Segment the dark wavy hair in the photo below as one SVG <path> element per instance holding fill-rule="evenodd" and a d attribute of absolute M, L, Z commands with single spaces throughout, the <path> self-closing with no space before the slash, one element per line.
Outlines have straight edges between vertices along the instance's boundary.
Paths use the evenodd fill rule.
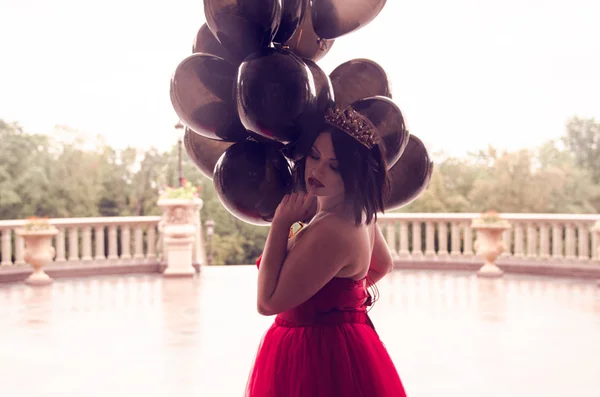
<path fill-rule="evenodd" d="M 339 129 L 323 122 L 318 131 L 330 133 L 341 177 L 343 181 L 345 192 L 345 198 L 352 203 L 356 225 L 362 224 L 363 212 L 366 216 L 366 223 L 370 224 L 373 220 L 377 221 L 377 212 L 384 213 L 384 201 L 390 192 L 390 182 L 385 159 L 384 149 L 382 145 L 376 145 L 370 150 L 350 135 Z M 297 188 L 306 191 L 305 178 L 305 171 L 306 157 L 315 141 L 316 135 L 307 150 L 307 154 L 295 163 L 293 168 L 294 180 Z"/>

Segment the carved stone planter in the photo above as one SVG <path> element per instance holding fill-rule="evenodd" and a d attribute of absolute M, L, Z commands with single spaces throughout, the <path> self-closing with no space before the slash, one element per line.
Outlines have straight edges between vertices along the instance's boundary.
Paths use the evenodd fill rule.
<path fill-rule="evenodd" d="M 51 227 L 47 229 L 37 230 L 30 230 L 22 229 L 16 230 L 17 234 L 23 237 L 25 246 L 24 257 L 25 261 L 33 267 L 34 271 L 25 281 L 27 284 L 36 286 L 52 284 L 53 280 L 42 268 L 53 261 L 55 254 L 55 250 L 52 244 L 52 239 L 58 232 L 57 228 Z"/>
<path fill-rule="evenodd" d="M 178 277 L 193 276 L 196 271 L 193 265 L 193 256 L 195 249 L 194 244 L 199 227 L 199 221 L 198 212 L 202 205 L 202 200 L 196 198 L 194 199 L 160 199 L 157 204 L 163 210 L 162 233 L 164 248 L 163 256 L 166 260 L 167 266 L 163 274 L 165 276 Z"/>
<path fill-rule="evenodd" d="M 501 221 L 487 224 L 474 221 L 471 227 L 478 232 L 474 247 L 478 256 L 484 258 L 484 265 L 478 270 L 477 275 L 483 277 L 502 277 L 503 271 L 495 264 L 495 260 L 504 252 L 505 248 L 503 240 L 503 233 L 512 226 L 506 221 Z"/>

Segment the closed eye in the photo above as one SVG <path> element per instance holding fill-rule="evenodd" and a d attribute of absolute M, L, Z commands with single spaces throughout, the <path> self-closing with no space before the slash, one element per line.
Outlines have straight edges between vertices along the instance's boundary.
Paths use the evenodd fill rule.
<path fill-rule="evenodd" d="M 314 152 L 316 151 L 314 151 L 310 153 L 308 157 L 309 157 L 314 160 L 318 160 L 321 158 Z M 330 165 L 330 167 L 333 171 L 338 172 L 339 172 L 339 170 L 338 165 Z"/>

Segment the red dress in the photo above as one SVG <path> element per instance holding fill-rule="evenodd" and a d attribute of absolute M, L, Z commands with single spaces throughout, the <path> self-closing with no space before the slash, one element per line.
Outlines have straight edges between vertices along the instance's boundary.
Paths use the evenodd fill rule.
<path fill-rule="evenodd" d="M 312 297 L 301 305 L 277 315 L 274 323 L 266 333 L 259 348 L 247 385 L 245 397 L 402 397 L 406 395 L 397 371 L 386 349 L 377 334 L 366 310 L 372 302 L 366 286 L 366 279 L 356 281 L 346 278 L 334 278 Z M 261 255 L 257 261 L 260 266 Z"/>

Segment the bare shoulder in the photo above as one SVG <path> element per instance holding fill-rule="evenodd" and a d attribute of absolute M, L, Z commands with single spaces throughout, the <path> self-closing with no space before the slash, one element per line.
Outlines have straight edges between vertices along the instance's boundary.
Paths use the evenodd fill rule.
<path fill-rule="evenodd" d="M 338 214 L 328 214 L 320 218 L 316 219 L 313 225 L 313 229 L 307 239 L 306 244 L 303 248 L 309 250 L 316 250 L 312 253 L 323 255 L 333 262 L 343 266 L 338 269 L 338 276 L 344 276 L 353 275 L 357 272 L 361 272 L 361 264 L 369 261 L 371 250 L 371 239 L 368 228 L 364 224 L 356 225 L 355 220 Z"/>
<path fill-rule="evenodd" d="M 360 225 L 357 226 L 353 220 L 338 214 L 330 213 L 316 219 L 311 223 L 313 238 L 323 238 L 330 239 L 340 244 L 349 243 L 351 244 L 356 243 L 356 238 L 362 236 L 365 232 L 365 228 Z"/>
<path fill-rule="evenodd" d="M 264 312 L 271 314 L 276 314 L 301 304 L 315 294 L 333 278 L 337 276 L 352 263 L 355 251 L 354 247 L 358 228 L 341 217 L 333 216 L 327 214 L 313 220 L 304 232 L 303 236 L 286 255 L 275 290 Z"/>
<path fill-rule="evenodd" d="M 288 253 L 287 259 L 291 260 L 301 257 L 313 261 L 318 257 L 323 260 L 330 266 L 346 266 L 351 260 L 355 254 L 355 249 L 357 240 L 363 231 L 361 227 L 358 227 L 352 222 L 342 216 L 332 213 L 328 213 L 319 216 L 314 219 L 303 232 L 303 236 L 296 243 Z"/>

